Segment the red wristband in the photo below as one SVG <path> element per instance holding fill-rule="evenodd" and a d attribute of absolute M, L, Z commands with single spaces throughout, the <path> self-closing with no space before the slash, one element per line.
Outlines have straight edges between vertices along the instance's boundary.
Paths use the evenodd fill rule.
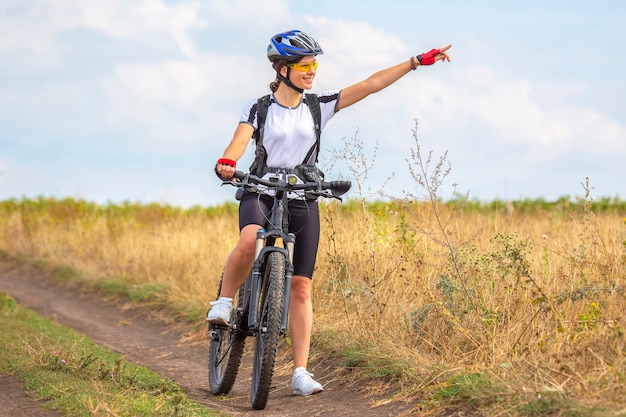
<path fill-rule="evenodd" d="M 221 158 L 217 160 L 218 165 L 227 165 L 231 167 L 236 168 L 236 161 L 226 158 Z"/>

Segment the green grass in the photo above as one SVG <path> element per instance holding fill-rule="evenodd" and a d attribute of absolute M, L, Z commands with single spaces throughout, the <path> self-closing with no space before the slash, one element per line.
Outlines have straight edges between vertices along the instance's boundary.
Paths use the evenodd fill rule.
<path fill-rule="evenodd" d="M 6 293 L 0 292 L 0 349 L 3 353 L 0 357 L 0 374 L 11 374 L 23 382 L 26 388 L 38 398 L 46 400 L 45 406 L 67 416 L 86 416 L 99 415 L 167 417 L 178 416 L 210 417 L 220 415 L 190 400 L 177 384 L 161 377 L 153 371 L 126 361 L 123 356 L 96 345 L 72 330 L 52 322 L 21 306 Z"/>

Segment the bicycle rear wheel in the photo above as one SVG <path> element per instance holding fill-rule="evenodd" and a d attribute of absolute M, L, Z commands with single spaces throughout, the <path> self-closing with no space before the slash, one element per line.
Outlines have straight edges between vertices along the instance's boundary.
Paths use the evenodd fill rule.
<path fill-rule="evenodd" d="M 264 409 L 267 403 L 271 386 L 281 329 L 282 311 L 285 287 L 285 256 L 279 252 L 270 252 L 265 267 L 262 291 L 260 297 L 258 317 L 259 317 L 259 329 L 256 336 L 253 368 L 251 404 L 254 409 Z"/>
<path fill-rule="evenodd" d="M 238 371 L 245 346 L 246 332 L 244 328 L 247 320 L 246 309 L 245 303 L 247 299 L 246 295 L 249 290 L 249 284 L 247 280 L 245 284 L 241 286 L 234 302 L 237 307 L 233 312 L 231 317 L 230 326 L 221 326 L 210 324 L 208 330 L 210 338 L 210 344 L 208 358 L 208 375 L 211 392 L 216 395 L 227 394 L 233 387 Z"/>

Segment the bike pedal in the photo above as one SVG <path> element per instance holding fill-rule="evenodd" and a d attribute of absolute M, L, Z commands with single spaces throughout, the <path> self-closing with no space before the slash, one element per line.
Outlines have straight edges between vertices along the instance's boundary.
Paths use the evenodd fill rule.
<path fill-rule="evenodd" d="M 223 331 L 230 331 L 231 329 L 231 327 L 227 325 L 224 325 L 209 323 L 209 328 L 208 333 L 214 333 L 218 330 Z"/>

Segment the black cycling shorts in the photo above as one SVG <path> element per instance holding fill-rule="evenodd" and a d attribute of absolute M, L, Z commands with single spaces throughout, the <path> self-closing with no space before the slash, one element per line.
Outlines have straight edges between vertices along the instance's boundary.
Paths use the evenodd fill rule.
<path fill-rule="evenodd" d="M 318 203 L 314 202 L 298 200 L 290 200 L 285 212 L 289 220 L 289 232 L 294 233 L 296 237 L 296 241 L 294 253 L 294 275 L 304 276 L 312 278 L 315 265 L 320 235 L 320 223 Z M 267 227 L 269 215 L 273 202 L 273 197 L 246 192 L 242 197 L 239 208 L 239 224 L 240 230 L 247 225 L 255 224 Z"/>

